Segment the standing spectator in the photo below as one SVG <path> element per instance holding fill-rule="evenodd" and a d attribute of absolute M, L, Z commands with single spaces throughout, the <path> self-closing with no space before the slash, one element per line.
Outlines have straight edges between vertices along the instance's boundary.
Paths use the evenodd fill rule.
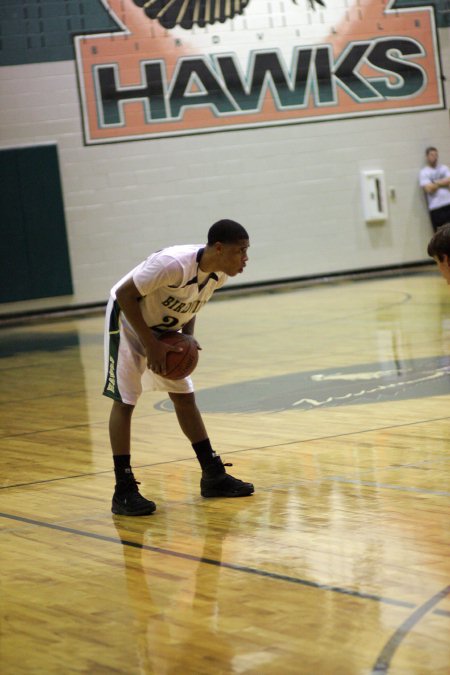
<path fill-rule="evenodd" d="M 426 165 L 420 172 L 420 177 L 419 182 L 425 193 L 426 197 L 431 221 L 433 229 L 436 232 L 439 227 L 450 222 L 450 169 L 445 165 L 439 164 L 438 150 L 434 147 L 428 147 L 426 150 Z"/>

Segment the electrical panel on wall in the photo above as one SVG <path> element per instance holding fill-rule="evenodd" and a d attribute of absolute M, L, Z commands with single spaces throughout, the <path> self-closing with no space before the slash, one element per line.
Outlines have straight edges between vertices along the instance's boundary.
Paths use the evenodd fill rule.
<path fill-rule="evenodd" d="M 388 216 L 387 199 L 386 192 L 384 171 L 380 170 L 361 171 L 361 182 L 362 200 L 365 223 L 381 223 L 387 220 Z"/>

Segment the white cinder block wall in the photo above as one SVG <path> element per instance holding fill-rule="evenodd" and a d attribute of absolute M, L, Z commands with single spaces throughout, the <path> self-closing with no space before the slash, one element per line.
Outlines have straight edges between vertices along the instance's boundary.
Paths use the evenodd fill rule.
<path fill-rule="evenodd" d="M 203 242 L 209 225 L 221 217 L 235 218 L 247 227 L 251 236 L 250 262 L 244 274 L 229 283 L 253 283 L 409 263 L 426 259 L 426 246 L 432 232 L 417 174 L 424 161 L 424 148 L 431 143 L 439 148 L 442 161 L 450 164 L 450 130 L 448 110 L 291 125 L 151 140 L 84 146 L 74 60 L 0 68 L 1 115 L 0 120 L 1 148 L 55 142 L 58 147 L 74 287 L 74 296 L 0 304 L 0 315 L 36 309 L 83 305 L 105 301 L 112 283 L 152 251 L 174 243 Z M 368 225 L 364 222 L 360 190 L 360 171 L 367 169 L 384 169 L 387 187 L 396 193 L 389 201 L 389 219 L 384 224 Z M 442 29 L 439 33 L 447 102 L 449 98 L 450 58 L 450 30 Z"/>

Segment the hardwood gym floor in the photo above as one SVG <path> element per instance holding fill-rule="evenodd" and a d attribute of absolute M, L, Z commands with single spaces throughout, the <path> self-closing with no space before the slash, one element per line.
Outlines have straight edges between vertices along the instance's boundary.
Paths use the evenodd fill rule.
<path fill-rule="evenodd" d="M 157 502 L 156 514 L 140 518 L 113 517 L 109 509 L 114 481 L 107 432 L 110 401 L 101 395 L 103 380 L 103 316 L 97 315 L 0 328 L 1 482 L 0 486 L 1 604 L 0 672 L 4 675 L 68 675 L 72 673 L 141 675 L 355 675 L 389 673 L 393 675 L 442 675 L 450 673 L 450 565 L 449 560 L 450 432 L 450 290 L 432 268 L 413 274 L 222 298 L 210 303 L 197 318 L 197 337 L 204 348 L 194 377 L 198 398 L 213 444 L 236 476 L 256 483 L 254 496 L 236 500 L 202 500 L 199 494 L 199 471 L 193 452 L 179 430 L 167 396 L 146 392 L 135 410 L 133 466 L 143 494 Z"/>

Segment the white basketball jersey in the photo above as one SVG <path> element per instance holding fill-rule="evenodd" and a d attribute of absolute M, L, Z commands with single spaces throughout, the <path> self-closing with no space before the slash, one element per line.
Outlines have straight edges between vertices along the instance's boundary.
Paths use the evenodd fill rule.
<path fill-rule="evenodd" d="M 152 254 L 118 282 L 110 292 L 115 299 L 115 290 L 126 280 L 132 277 L 137 288 L 143 297 L 140 302 L 144 319 L 149 327 L 159 330 L 179 330 L 192 319 L 218 288 L 222 287 L 228 276 L 222 272 L 206 274 L 199 269 L 199 263 L 204 247 L 200 245 L 181 245 L 167 248 Z M 126 322 L 123 312 L 120 317 Z"/>

